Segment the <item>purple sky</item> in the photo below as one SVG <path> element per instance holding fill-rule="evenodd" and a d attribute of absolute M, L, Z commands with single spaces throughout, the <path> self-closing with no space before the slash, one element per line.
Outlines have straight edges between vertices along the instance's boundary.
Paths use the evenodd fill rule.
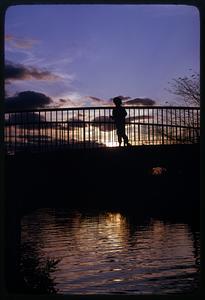
<path fill-rule="evenodd" d="M 24 91 L 33 91 L 42 93 L 56 100 L 63 99 L 68 99 L 76 105 L 94 105 L 90 96 L 107 100 L 115 96 L 121 95 L 133 98 L 142 97 L 154 99 L 158 105 L 167 103 L 176 104 L 176 96 L 172 95 L 165 90 L 168 86 L 168 82 L 173 78 L 190 74 L 190 68 L 199 73 L 200 58 L 199 53 L 199 14 L 196 8 L 187 6 L 163 5 L 153 6 L 135 5 L 25 5 L 11 7 L 7 10 L 5 24 L 5 53 L 6 63 L 15 68 L 23 69 L 23 73 L 15 78 L 11 76 L 6 85 L 6 89 L 9 96 Z"/>

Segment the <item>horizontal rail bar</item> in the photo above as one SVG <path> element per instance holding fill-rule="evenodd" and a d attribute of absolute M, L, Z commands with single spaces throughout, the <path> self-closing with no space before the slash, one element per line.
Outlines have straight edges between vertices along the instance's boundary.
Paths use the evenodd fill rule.
<path fill-rule="evenodd" d="M 98 121 L 58 121 L 50 121 L 44 122 L 46 121 L 42 121 L 38 123 L 36 122 L 28 122 L 24 124 L 29 125 L 34 125 L 39 124 L 44 125 L 48 124 L 49 125 L 54 124 L 54 125 L 59 123 L 60 124 L 83 124 L 115 124 L 114 122 Z M 128 122 L 130 123 L 125 123 L 125 125 L 139 125 L 160 126 L 158 127 L 164 126 L 164 127 L 181 128 L 198 129 L 199 131 L 200 127 L 196 126 L 191 126 L 167 124 L 161 123 L 155 124 L 157 123 L 141 122 Z M 14 126 L 23 125 L 23 123 L 19 122 L 14 122 L 4 125 L 7 126 Z"/>
<path fill-rule="evenodd" d="M 35 112 L 60 111 L 64 111 L 71 110 L 69 111 L 78 110 L 91 110 L 108 109 L 112 109 L 115 107 L 113 106 L 102 106 L 98 107 L 94 106 L 95 107 L 78 107 L 60 108 L 45 108 L 37 109 L 13 110 L 5 110 L 5 113 L 12 113 L 31 112 Z M 129 109 L 171 109 L 175 110 L 177 109 L 181 109 L 192 110 L 192 109 L 196 110 L 200 110 L 200 107 L 196 107 L 178 106 L 144 106 L 146 105 L 140 106 L 135 106 L 123 105 L 124 108 Z"/>

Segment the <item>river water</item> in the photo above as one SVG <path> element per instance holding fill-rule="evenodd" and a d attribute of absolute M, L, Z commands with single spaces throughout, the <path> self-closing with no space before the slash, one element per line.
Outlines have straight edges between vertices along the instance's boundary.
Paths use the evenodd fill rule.
<path fill-rule="evenodd" d="M 200 257 L 199 230 L 188 222 L 147 217 L 143 218 L 134 217 L 127 213 L 116 211 L 84 211 L 64 209 L 44 208 L 35 211 L 23 217 L 22 222 L 22 242 L 32 242 L 41 257 L 60 258 L 56 271 L 52 275 L 57 288 L 61 294 L 153 294 L 190 293 L 196 290 L 199 286 L 199 263 Z"/>

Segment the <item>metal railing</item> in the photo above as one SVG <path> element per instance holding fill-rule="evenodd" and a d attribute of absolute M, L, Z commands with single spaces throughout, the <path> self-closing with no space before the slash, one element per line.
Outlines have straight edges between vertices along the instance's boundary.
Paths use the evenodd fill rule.
<path fill-rule="evenodd" d="M 34 151 L 41 151 L 54 150 L 60 148 L 87 148 L 110 147 L 118 146 L 118 141 L 112 114 L 113 107 L 85 107 L 81 108 L 71 108 L 49 109 L 5 112 L 4 142 L 7 153 L 15 153 L 23 150 Z M 197 107 L 188 107 L 136 106 L 124 106 L 127 112 L 126 121 L 126 134 L 128 135 L 129 141 L 132 145 L 144 145 L 198 143 L 200 138 L 200 109 Z"/>

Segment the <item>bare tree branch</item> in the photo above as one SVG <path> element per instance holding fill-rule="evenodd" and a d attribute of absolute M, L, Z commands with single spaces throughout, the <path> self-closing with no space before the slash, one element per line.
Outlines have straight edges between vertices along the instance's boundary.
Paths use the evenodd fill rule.
<path fill-rule="evenodd" d="M 188 77 L 187 76 L 183 77 L 180 77 L 176 79 L 173 79 L 171 83 L 168 84 L 170 84 L 170 88 L 166 89 L 168 91 L 173 94 L 181 97 L 184 102 L 188 105 L 194 105 L 199 106 L 200 104 L 200 79 L 199 74 L 195 72 Z"/>

